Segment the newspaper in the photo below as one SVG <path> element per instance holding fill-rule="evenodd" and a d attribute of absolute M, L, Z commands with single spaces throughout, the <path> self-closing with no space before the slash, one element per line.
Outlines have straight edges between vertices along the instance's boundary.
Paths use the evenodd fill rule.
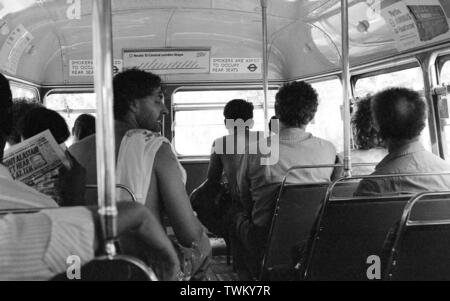
<path fill-rule="evenodd" d="M 12 147 L 5 152 L 3 160 L 3 164 L 8 168 L 13 178 L 35 188 L 39 191 L 53 196 L 57 195 L 54 179 L 57 177 L 59 168 L 63 165 L 70 169 L 70 164 L 62 149 L 57 143 L 49 130 L 45 131 L 26 140 Z"/>

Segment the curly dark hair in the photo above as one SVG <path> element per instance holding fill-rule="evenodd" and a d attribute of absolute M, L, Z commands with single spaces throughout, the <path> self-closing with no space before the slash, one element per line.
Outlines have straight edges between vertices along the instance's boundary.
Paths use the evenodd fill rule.
<path fill-rule="evenodd" d="M 419 136 L 425 125 L 427 110 L 426 104 L 418 93 L 410 89 L 404 88 L 389 88 L 375 95 L 372 101 L 372 109 L 375 117 L 380 129 L 379 132 L 380 136 L 384 141 L 388 138 L 395 139 L 410 139 Z"/>
<path fill-rule="evenodd" d="M 223 114 L 225 118 L 226 119 L 230 119 L 234 120 L 241 119 L 244 121 L 246 121 L 253 118 L 253 112 L 254 108 L 253 104 L 242 99 L 233 99 L 226 104 L 224 108 Z"/>
<path fill-rule="evenodd" d="M 318 95 L 311 85 L 305 82 L 302 81 L 298 82 L 285 83 L 279 90 L 276 95 L 275 110 L 277 116 L 283 124 L 293 127 L 300 127 L 308 124 L 314 117 L 318 107 Z"/>
<path fill-rule="evenodd" d="M 43 107 L 42 104 L 33 99 L 21 98 L 13 99 L 12 111 L 13 125 L 12 130 L 10 134 L 7 138 L 7 142 L 11 145 L 13 145 L 21 142 L 21 130 L 24 118 L 29 111 L 35 108 Z"/>
<path fill-rule="evenodd" d="M 136 68 L 131 68 L 119 73 L 114 77 L 113 82 L 114 104 L 114 113 L 115 119 L 121 119 L 126 115 L 129 109 L 132 100 L 141 99 L 152 94 L 154 90 L 161 86 L 161 79 L 159 76 L 152 73 L 140 70 Z"/>
<path fill-rule="evenodd" d="M 55 111 L 48 109 L 44 107 L 38 107 L 31 110 L 25 115 L 21 124 L 20 132 L 22 136 L 26 139 L 38 134 L 48 129 L 51 133 L 55 139 L 58 144 L 64 143 L 70 136 L 69 128 L 66 122 L 62 116 Z"/>
<path fill-rule="evenodd" d="M 0 74 L 0 135 L 7 137 L 11 133 L 13 125 L 12 114 L 12 94 L 9 83 L 8 79 L 2 74 Z M 1 162 L 1 157 L 0 160 Z"/>
<path fill-rule="evenodd" d="M 356 111 L 353 113 L 351 121 L 353 132 L 354 142 L 357 149 L 367 150 L 376 147 L 381 146 L 382 142 L 379 136 L 378 132 L 375 128 L 373 123 L 371 111 L 371 96 L 366 96 L 366 97 L 358 99 L 356 103 Z"/>

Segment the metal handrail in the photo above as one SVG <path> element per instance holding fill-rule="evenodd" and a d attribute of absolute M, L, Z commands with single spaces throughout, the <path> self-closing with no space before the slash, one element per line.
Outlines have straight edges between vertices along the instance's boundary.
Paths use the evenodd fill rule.
<path fill-rule="evenodd" d="M 421 200 L 425 197 L 432 196 L 445 196 L 450 197 L 450 191 L 440 191 L 438 192 L 425 192 L 419 193 L 410 199 L 403 209 L 402 216 L 400 222 L 395 234 L 394 242 L 390 250 L 385 272 L 384 279 L 388 279 L 388 280 L 392 278 L 392 271 L 394 260 L 395 255 L 399 252 L 399 246 L 401 238 L 406 230 L 407 227 L 415 226 L 438 225 L 450 224 L 450 219 L 440 220 L 415 221 L 411 221 L 410 218 L 412 211 L 413 207 Z"/>
<path fill-rule="evenodd" d="M 344 182 L 349 182 L 353 180 L 362 179 L 374 179 L 402 177 L 414 177 L 418 176 L 441 175 L 450 175 L 450 171 L 446 171 L 444 172 L 436 172 L 414 173 L 409 173 L 378 175 L 365 175 L 350 177 L 343 177 L 331 183 L 327 190 L 326 195 L 322 203 L 321 208 L 318 214 L 315 227 L 308 241 L 308 247 L 306 251 L 306 255 L 302 261 L 302 276 L 305 280 L 308 275 L 313 254 L 316 246 L 316 242 L 319 235 L 323 217 L 326 207 L 331 200 L 332 193 L 337 184 Z M 379 196 L 367 197 L 367 199 L 387 199 L 395 196 L 393 195 L 389 196 Z M 361 199 L 365 197 L 353 197 L 347 199 Z M 405 194 L 404 197 L 410 196 Z M 415 196 L 412 192 L 411 196 Z M 394 195 L 398 197 L 402 195 Z"/>
<path fill-rule="evenodd" d="M 10 209 L 1 209 L 0 211 L 0 215 L 13 214 L 20 214 L 35 213 L 42 210 L 48 210 L 61 209 L 61 207 L 35 207 L 33 208 L 28 208 Z"/>
<path fill-rule="evenodd" d="M 129 187 L 122 184 L 116 184 L 116 188 L 118 188 L 124 190 L 130 195 L 133 202 L 137 202 L 137 198 L 134 193 Z M 94 184 L 89 184 L 85 186 L 87 190 L 88 189 L 98 189 L 98 186 Z"/>
<path fill-rule="evenodd" d="M 121 257 L 117 255 L 115 241 L 118 234 L 117 223 L 118 210 L 116 204 L 116 194 L 115 165 L 116 161 L 115 154 L 115 139 L 113 113 L 113 76 L 112 67 L 113 63 L 112 10 L 112 2 L 109 0 L 94 0 L 92 8 L 93 59 L 94 67 L 94 85 L 97 102 L 97 111 L 96 126 L 97 130 L 96 141 L 97 167 L 98 200 L 99 206 L 98 213 L 100 218 L 104 242 L 103 246 L 106 256 L 113 260 Z M 156 276 L 148 279 L 156 279 Z"/>

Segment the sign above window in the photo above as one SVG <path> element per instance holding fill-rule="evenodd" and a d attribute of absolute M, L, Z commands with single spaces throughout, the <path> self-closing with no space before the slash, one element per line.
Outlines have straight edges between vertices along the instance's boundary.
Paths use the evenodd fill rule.
<path fill-rule="evenodd" d="M 161 49 L 123 49 L 123 58 L 124 68 L 136 68 L 154 73 L 159 75 L 178 74 L 187 74 L 210 73 L 210 49 L 200 48 L 181 49 L 177 48 L 165 48 Z"/>

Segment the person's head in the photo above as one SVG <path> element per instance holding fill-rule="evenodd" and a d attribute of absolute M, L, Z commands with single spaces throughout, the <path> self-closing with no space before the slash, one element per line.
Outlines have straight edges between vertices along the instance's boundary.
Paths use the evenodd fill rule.
<path fill-rule="evenodd" d="M 13 101 L 12 110 L 13 126 L 11 134 L 7 138 L 7 142 L 11 145 L 13 145 L 21 142 L 21 135 L 20 130 L 22 127 L 23 120 L 27 113 L 31 110 L 35 108 L 43 107 L 42 104 L 34 100 L 30 100 L 25 98 L 21 98 L 19 99 L 14 99 Z"/>
<path fill-rule="evenodd" d="M 285 127 L 295 127 L 304 128 L 314 117 L 318 107 L 318 95 L 311 85 L 305 82 L 302 81 L 298 82 L 285 83 L 279 90 L 276 95 L 275 110 L 276 116 Z"/>
<path fill-rule="evenodd" d="M 3 154 L 6 142 L 6 137 L 11 133 L 13 125 L 12 112 L 12 94 L 10 88 L 9 81 L 0 73 L 0 162 L 2 162 Z"/>
<path fill-rule="evenodd" d="M 254 107 L 252 103 L 241 99 L 233 99 L 226 104 L 224 108 L 223 114 L 225 119 L 225 125 L 227 125 L 227 120 L 236 121 L 240 119 L 248 124 L 249 124 L 250 129 L 253 125 L 253 113 Z"/>
<path fill-rule="evenodd" d="M 82 114 L 75 120 L 74 125 L 72 129 L 72 134 L 74 137 L 74 142 L 76 142 L 86 137 L 95 133 L 95 117 L 91 115 L 87 114 Z"/>
<path fill-rule="evenodd" d="M 268 128 L 271 133 L 272 131 L 272 124 L 274 121 L 274 124 L 276 124 L 275 122 L 278 122 L 277 118 L 275 115 L 271 117 L 268 124 Z M 275 129 L 273 129 L 275 134 L 276 132 L 277 134 L 277 130 Z"/>
<path fill-rule="evenodd" d="M 117 74 L 114 78 L 113 82 L 114 98 L 114 115 L 116 120 L 124 121 L 136 127 L 157 132 L 161 131 L 161 123 L 163 116 L 169 112 L 164 103 L 164 96 L 161 87 L 161 78 L 155 74 L 137 69 L 129 69 Z"/>
<path fill-rule="evenodd" d="M 374 126 L 371 109 L 371 95 L 363 98 L 358 99 L 356 103 L 356 109 L 352 116 L 351 122 L 353 130 L 354 142 L 357 149 L 367 150 L 372 148 L 381 146 L 381 140 L 379 137 L 377 129 Z"/>
<path fill-rule="evenodd" d="M 20 131 L 23 139 L 27 139 L 44 131 L 48 129 L 51 133 L 55 139 L 58 144 L 62 144 L 70 137 L 70 133 L 66 122 L 62 116 L 55 111 L 48 109 L 44 107 L 39 107 L 31 110 L 25 115 L 22 123 Z"/>
<path fill-rule="evenodd" d="M 426 104 L 418 93 L 412 90 L 405 88 L 389 88 L 375 95 L 373 98 L 371 107 L 375 125 L 378 129 L 381 139 L 395 141 L 409 140 L 418 137 L 425 126 L 427 110 Z"/>

